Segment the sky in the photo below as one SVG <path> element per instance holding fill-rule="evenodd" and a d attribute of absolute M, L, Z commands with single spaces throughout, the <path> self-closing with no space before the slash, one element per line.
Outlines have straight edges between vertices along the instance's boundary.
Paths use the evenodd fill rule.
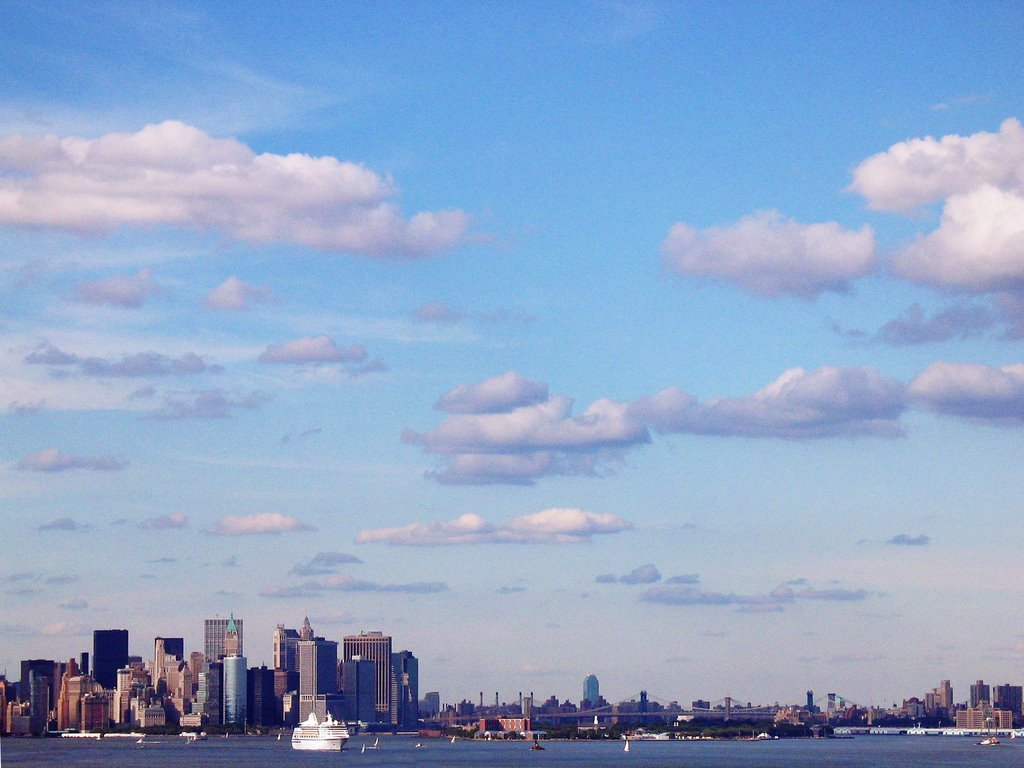
<path fill-rule="evenodd" d="M 0 12 L 0 501 L 4 530 L 0 664 L 14 678 L 22 657 L 67 658 L 89 648 L 93 628 L 128 627 L 132 652 L 148 659 L 154 635 L 180 636 L 200 650 L 204 617 L 243 617 L 249 663 L 270 662 L 273 626 L 311 624 L 327 638 L 380 629 L 420 657 L 421 691 L 439 690 L 445 702 L 524 693 L 578 700 L 591 672 L 611 701 L 647 692 L 658 700 L 802 701 L 806 689 L 886 706 L 951 679 L 959 701 L 972 681 L 1024 683 L 1024 573 L 1019 536 L 1024 484 L 1024 6 L 1020 2 L 688 3 L 74 3 L 3 0 Z"/>

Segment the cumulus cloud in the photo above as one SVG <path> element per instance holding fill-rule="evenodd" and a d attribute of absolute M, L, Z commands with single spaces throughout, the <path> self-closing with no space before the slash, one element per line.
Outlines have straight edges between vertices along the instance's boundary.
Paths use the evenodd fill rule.
<path fill-rule="evenodd" d="M 86 303 L 116 306 L 124 308 L 139 308 L 149 296 L 159 291 L 159 286 L 153 281 L 149 270 L 145 269 L 132 276 L 120 275 L 84 283 L 78 286 L 77 293 L 79 300 Z M 3 185 L 0 181 L 0 212 L 3 208 Z"/>
<path fill-rule="evenodd" d="M 886 544 L 901 546 L 917 546 L 921 547 L 929 545 L 930 541 L 930 537 L 926 535 L 922 534 L 914 536 L 907 534 L 898 534 L 887 540 Z"/>
<path fill-rule="evenodd" d="M 517 398 L 545 396 L 547 391 L 510 373 L 476 385 L 455 388 L 444 395 L 437 406 L 452 413 L 441 425 L 422 433 L 407 429 L 402 440 L 445 458 L 442 469 L 428 474 L 443 483 L 528 483 L 549 475 L 595 474 L 600 463 L 621 458 L 625 450 L 650 442 L 649 428 L 661 432 L 753 437 L 800 439 L 845 436 L 901 436 L 899 418 L 905 407 L 905 386 L 871 368 L 837 368 L 828 366 L 809 371 L 797 367 L 783 373 L 777 380 L 751 395 L 733 398 L 713 398 L 702 402 L 680 388 L 669 388 L 630 403 L 599 399 L 578 415 L 572 415 L 572 399 L 549 395 L 535 404 L 519 405 Z"/>
<path fill-rule="evenodd" d="M 183 513 L 170 513 L 143 521 L 140 525 L 141 527 L 159 530 L 178 529 L 187 528 L 189 524 L 189 518 L 187 514 Z"/>
<path fill-rule="evenodd" d="M 867 225 L 856 231 L 845 229 L 836 222 L 804 224 L 785 218 L 775 211 L 764 211 L 744 218 L 731 227 L 713 227 L 700 231 L 682 222 L 673 225 L 661 247 L 665 262 L 671 270 L 683 276 L 713 278 L 731 282 L 752 293 L 768 296 L 791 295 L 810 299 L 826 291 L 838 292 L 847 291 L 852 280 L 870 273 L 875 269 L 874 231 Z"/>
<path fill-rule="evenodd" d="M 454 412 L 440 425 L 422 434 L 408 429 L 402 435 L 403 442 L 421 445 L 427 452 L 447 456 L 447 466 L 434 476 L 443 483 L 529 483 L 541 475 L 593 473 L 597 460 L 621 449 L 650 441 L 646 427 L 631 418 L 626 405 L 608 400 L 597 400 L 577 416 L 572 414 L 573 400 L 565 397 L 550 397 L 534 404 L 512 407 L 515 396 L 512 377 L 505 379 L 504 385 L 494 385 L 481 389 L 452 390 L 441 399 L 444 407 L 461 408 L 468 412 Z M 472 411 L 506 406 L 506 411 L 477 413 Z M 531 393 L 525 396 L 533 398 L 539 395 Z"/>
<path fill-rule="evenodd" d="M 946 201 L 938 228 L 904 247 L 893 256 L 893 267 L 897 274 L 913 281 L 941 288 L 951 288 L 978 293 L 1024 288 L 1024 191 L 1000 189 L 987 184 L 970 191 L 952 196 Z"/>
<path fill-rule="evenodd" d="M 305 524 L 293 517 L 279 513 L 257 513 L 249 515 L 230 515 L 222 517 L 217 523 L 213 530 L 215 534 L 232 536 L 239 535 L 274 534 L 314 530 L 311 526 Z"/>
<path fill-rule="evenodd" d="M 26 363 L 34 365 L 46 365 L 54 367 L 75 367 L 81 375 L 97 377 L 118 378 L 157 377 L 194 375 L 204 373 L 219 373 L 224 370 L 219 366 L 210 364 L 194 353 L 187 353 L 175 358 L 154 352 L 144 352 L 125 356 L 118 360 L 110 360 L 98 357 L 82 357 L 62 350 L 44 341 L 32 352 L 23 359 Z"/>
<path fill-rule="evenodd" d="M 227 311 L 242 310 L 250 309 L 253 305 L 267 302 L 272 298 L 269 288 L 250 284 L 232 275 L 210 292 L 206 297 L 205 304 L 210 309 Z"/>
<path fill-rule="evenodd" d="M 184 391 L 166 395 L 162 406 L 152 415 L 159 419 L 217 419 L 230 417 L 236 409 L 251 410 L 258 408 L 269 400 L 269 395 L 258 391 L 245 395 L 234 395 L 218 389 Z"/>
<path fill-rule="evenodd" d="M 993 326 L 995 321 L 990 311 L 985 307 L 976 304 L 964 303 L 956 303 L 928 317 L 920 305 L 916 304 L 909 307 L 900 317 L 887 321 L 874 336 L 878 341 L 896 347 L 960 339 L 975 338 Z"/>
<path fill-rule="evenodd" d="M 525 379 L 513 371 L 486 380 L 477 384 L 457 386 L 444 393 L 435 405 L 436 409 L 452 413 L 482 414 L 487 413 L 506 413 L 518 407 L 533 405 L 546 401 L 549 397 L 547 385 Z"/>
<path fill-rule="evenodd" d="M 461 310 L 452 308 L 443 302 L 435 301 L 421 306 L 414 310 L 412 314 L 413 319 L 419 322 L 439 324 L 458 324 L 465 316 L 465 312 Z"/>
<path fill-rule="evenodd" d="M 934 412 L 961 417 L 977 422 L 1016 426 L 1024 426 L 1024 364 L 995 367 L 979 364 L 940 362 L 929 365 L 912 380 L 908 388 L 908 394 L 919 405 Z"/>
<path fill-rule="evenodd" d="M 901 142 L 863 161 L 855 170 L 851 188 L 866 197 L 870 209 L 907 212 L 922 205 L 940 200 L 944 201 L 939 227 L 895 252 L 892 268 L 900 277 L 941 288 L 976 293 L 1018 289 L 1024 286 L 1024 128 L 1016 118 L 1004 121 L 997 133 L 981 132 L 965 137 L 950 134 L 939 139 L 928 137 Z"/>
<path fill-rule="evenodd" d="M 322 363 L 362 363 L 367 357 L 367 350 L 361 344 L 354 344 L 346 348 L 338 347 L 334 340 L 326 336 L 301 338 L 281 344 L 268 346 L 258 359 L 262 363 L 295 364 Z"/>
<path fill-rule="evenodd" d="M 904 384 L 885 378 L 874 368 L 838 368 L 826 366 L 810 371 L 799 368 L 789 369 L 768 386 L 748 396 L 736 398 L 714 398 L 700 403 L 691 395 L 677 388 L 665 389 L 653 396 L 639 399 L 630 409 L 634 418 L 645 421 L 658 431 L 748 437 L 775 437 L 795 439 L 861 435 L 894 436 L 902 434 L 898 419 L 904 408 Z"/>
<path fill-rule="evenodd" d="M 357 543 L 378 543 L 409 546 L 435 546 L 465 544 L 510 543 L 580 543 L 588 541 L 595 535 L 619 533 L 633 528 L 630 523 L 611 513 L 595 513 L 573 508 L 552 508 L 540 512 L 516 517 L 503 526 L 493 525 L 478 514 L 465 514 L 453 520 L 443 522 L 415 523 L 400 527 L 362 530 L 357 537 Z"/>
<path fill-rule="evenodd" d="M 111 133 L 95 139 L 10 135 L 0 138 L 0 223 L 33 228 L 53 228 L 86 234 L 111 232 L 124 227 L 141 228 L 172 226 L 204 231 L 217 231 L 231 239 L 253 243 L 293 243 L 324 251 L 341 251 L 371 256 L 420 257 L 432 255 L 459 243 L 468 228 L 468 216 L 461 211 L 420 212 L 406 219 L 391 201 L 396 195 L 395 183 L 360 165 L 327 156 L 257 154 L 240 141 L 213 137 L 196 128 L 176 121 L 165 121 L 131 134 Z"/>
<path fill-rule="evenodd" d="M 980 132 L 970 136 L 948 135 L 938 140 L 930 136 L 901 142 L 861 162 L 854 171 L 851 188 L 866 198 L 870 209 L 888 211 L 910 211 L 919 206 L 960 193 L 968 192 L 986 184 L 1007 188 L 1021 188 L 1024 184 L 1024 128 L 1018 120 L 1010 118 L 1003 122 L 998 133 Z"/>
<path fill-rule="evenodd" d="M 28 471 L 43 472 L 60 472 L 76 469 L 84 469 L 96 471 L 117 471 L 125 469 L 130 463 L 126 460 L 118 459 L 112 456 L 80 456 L 64 453 L 58 449 L 49 449 L 25 456 L 15 465 L 17 469 Z"/>

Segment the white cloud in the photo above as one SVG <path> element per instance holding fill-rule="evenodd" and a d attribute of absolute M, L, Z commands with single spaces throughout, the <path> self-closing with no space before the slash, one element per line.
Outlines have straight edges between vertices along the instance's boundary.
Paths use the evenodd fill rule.
<path fill-rule="evenodd" d="M 851 188 L 865 197 L 873 210 L 908 211 L 922 205 L 989 185 L 1007 189 L 1024 187 L 1024 128 L 1018 120 L 1010 118 L 1003 122 L 998 133 L 980 132 L 967 137 L 948 135 L 937 140 L 930 136 L 899 143 L 861 162 L 855 170 Z"/>
<path fill-rule="evenodd" d="M 932 364 L 919 373 L 908 386 L 908 395 L 923 407 L 939 413 L 957 416 L 976 421 L 1012 426 L 1024 426 L 1024 364 L 995 367 L 978 364 L 940 362 Z"/>
<path fill-rule="evenodd" d="M 854 172 L 853 189 L 866 197 L 869 207 L 878 210 L 909 211 L 923 204 L 944 200 L 939 227 L 895 252 L 892 267 L 900 277 L 939 288 L 978 293 L 1018 289 L 1024 286 L 1024 128 L 1017 119 L 1004 120 L 998 133 L 979 132 L 967 137 L 949 135 L 937 140 L 931 137 L 902 142 L 862 162 Z"/>
<path fill-rule="evenodd" d="M 444 522 L 416 523 L 400 527 L 362 530 L 357 537 L 357 543 L 379 543 L 410 546 L 435 546 L 465 544 L 506 543 L 579 543 L 587 541 L 595 535 L 616 533 L 632 529 L 632 525 L 618 516 L 608 513 L 595 513 L 573 508 L 552 508 L 536 513 L 516 517 L 503 526 L 495 526 L 477 514 L 465 514 L 454 520 Z"/>
<path fill-rule="evenodd" d="M 620 459 L 627 449 L 650 442 L 649 428 L 662 432 L 798 439 L 864 435 L 901 436 L 900 416 L 905 408 L 904 385 L 870 368 L 821 367 L 815 370 L 791 369 L 763 389 L 744 397 L 711 399 L 701 402 L 680 388 L 670 388 L 627 404 L 600 399 L 577 416 L 572 415 L 572 399 L 556 396 L 496 413 L 472 411 L 514 403 L 513 388 L 496 385 L 512 373 L 479 385 L 454 388 L 438 403 L 447 409 L 464 408 L 467 413 L 454 413 L 438 426 L 423 433 L 405 429 L 403 441 L 444 457 L 441 469 L 427 474 L 445 484 L 528 483 L 547 475 L 595 474 L 603 462 Z M 537 388 L 529 396 L 541 394 Z"/>
<path fill-rule="evenodd" d="M 222 372 L 223 368 L 208 363 L 200 356 L 190 352 L 174 358 L 155 352 L 142 352 L 124 356 L 119 361 L 96 357 L 81 357 L 75 354 L 66 352 L 45 342 L 24 358 L 24 362 L 33 365 L 44 365 L 60 367 L 75 366 L 82 375 L 100 377 L 123 378 L 175 376 Z"/>
<path fill-rule="evenodd" d="M 626 405 L 608 400 L 598 400 L 577 417 L 571 414 L 573 400 L 565 397 L 552 397 L 541 403 L 514 408 L 504 413 L 454 414 L 439 426 L 422 434 L 407 431 L 404 437 L 407 442 L 422 444 L 431 452 L 446 454 L 528 451 L 549 449 L 572 450 L 622 446 L 645 442 L 649 439 L 643 425 L 633 422 L 629 417 Z"/>
<path fill-rule="evenodd" d="M 224 535 L 276 534 L 290 532 L 313 530 L 311 526 L 302 523 L 293 517 L 279 513 L 254 513 L 256 514 L 235 516 L 231 515 L 222 517 L 213 529 L 213 533 Z"/>
<path fill-rule="evenodd" d="M 904 384 L 884 377 L 873 368 L 838 368 L 826 366 L 810 371 L 798 368 L 788 370 L 772 383 L 751 395 L 735 398 L 715 398 L 702 402 L 678 388 L 671 388 L 635 402 L 631 408 L 636 419 L 645 421 L 658 431 L 700 434 L 791 438 L 795 439 L 861 435 L 896 436 L 903 432 L 898 420 L 904 408 Z"/>
<path fill-rule="evenodd" d="M 966 192 L 952 196 L 946 201 L 938 229 L 901 248 L 893 257 L 893 268 L 897 274 L 910 280 L 942 288 L 952 288 L 972 292 L 986 292 L 1024 287 L 1024 192 L 1005 190 L 986 184 Z"/>
<path fill-rule="evenodd" d="M 17 463 L 16 468 L 22 470 L 51 473 L 77 469 L 84 469 L 98 471 L 116 471 L 125 469 L 130 462 L 110 456 L 80 456 L 64 453 L 58 449 L 48 449 L 25 456 Z"/>
<path fill-rule="evenodd" d="M 86 303 L 110 305 L 126 308 L 139 308 L 149 296 L 159 291 L 159 287 L 152 279 L 149 269 L 144 269 L 132 276 L 120 275 L 84 283 L 78 286 L 77 292 L 80 300 Z M 0 208 L 2 208 L 2 185 L 0 185 Z"/>
<path fill-rule="evenodd" d="M 548 388 L 546 384 L 529 381 L 512 371 L 486 380 L 478 384 L 458 386 L 443 394 L 434 407 L 452 413 L 469 413 L 474 414 L 507 412 L 521 406 L 533 405 L 548 400 Z"/>
<path fill-rule="evenodd" d="M 257 154 L 238 140 L 215 138 L 196 128 L 175 120 L 147 126 L 134 134 L 112 133 L 93 139 L 11 135 L 0 138 L 0 223 L 34 228 L 47 227 L 82 233 L 103 233 L 126 227 L 178 226 L 198 230 L 218 230 L 229 238 L 253 243 L 290 242 L 325 251 L 344 251 L 373 256 L 417 257 L 432 255 L 461 241 L 468 227 L 468 216 L 461 211 L 421 212 L 406 220 L 389 200 L 396 195 L 396 185 L 365 167 L 331 157 L 313 157 L 302 154 Z"/>
<path fill-rule="evenodd" d="M 827 291 L 846 291 L 851 280 L 871 273 L 875 268 L 874 230 L 866 226 L 857 231 L 847 230 L 835 222 L 804 224 L 782 217 L 777 211 L 764 211 L 744 218 L 731 227 L 714 227 L 699 231 L 684 223 L 674 224 L 662 246 L 662 253 L 668 267 L 678 274 L 691 277 L 708 277 L 732 282 L 752 293 L 768 296 L 791 295 L 810 298 Z"/>
<path fill-rule="evenodd" d="M 306 363 L 342 363 L 363 362 L 367 357 L 367 351 L 361 344 L 354 344 L 342 349 L 330 337 L 326 336 L 301 338 L 278 345 L 271 345 L 257 358 L 263 363 L 301 364 Z"/>
<path fill-rule="evenodd" d="M 231 276 L 219 285 L 206 297 L 205 304 L 209 309 L 229 311 L 250 309 L 254 304 L 268 302 L 271 298 L 271 294 L 268 288 L 254 285 Z"/>

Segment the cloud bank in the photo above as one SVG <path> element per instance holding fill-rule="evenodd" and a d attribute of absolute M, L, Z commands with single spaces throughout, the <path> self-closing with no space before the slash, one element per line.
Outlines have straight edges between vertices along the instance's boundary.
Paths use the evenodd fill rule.
<path fill-rule="evenodd" d="M 463 211 L 420 212 L 406 219 L 390 200 L 396 196 L 396 185 L 363 166 L 327 156 L 259 154 L 235 139 L 216 138 L 177 120 L 148 125 L 136 133 L 110 133 L 95 139 L 69 137 L 8 135 L 0 138 L 0 224 L 32 228 L 52 228 L 83 234 L 107 233 L 123 228 L 181 227 L 201 231 L 217 231 L 230 239 L 252 243 L 290 243 L 324 251 L 341 251 L 370 256 L 425 257 L 452 247 L 464 237 L 470 220 Z"/>
<path fill-rule="evenodd" d="M 465 514 L 454 520 L 442 522 L 415 523 L 400 527 L 362 530 L 357 537 L 358 544 L 377 543 L 406 546 L 440 546 L 464 544 L 523 543 L 584 543 L 596 535 L 619 533 L 633 528 L 630 523 L 615 515 L 607 513 L 595 513 L 573 508 L 552 508 L 537 513 L 520 516 L 501 526 L 493 525 L 477 514 Z"/>

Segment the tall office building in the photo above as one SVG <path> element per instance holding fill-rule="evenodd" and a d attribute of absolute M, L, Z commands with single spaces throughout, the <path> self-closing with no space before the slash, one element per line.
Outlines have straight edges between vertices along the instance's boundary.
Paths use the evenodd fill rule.
<path fill-rule="evenodd" d="M 336 694 L 338 690 L 338 645 L 336 641 L 330 641 L 323 638 L 314 638 L 310 640 L 299 640 L 298 645 L 299 683 L 299 720 L 303 722 L 314 710 L 317 695 Z"/>
<path fill-rule="evenodd" d="M 982 704 L 989 704 L 991 700 L 990 697 L 990 685 L 984 684 L 983 680 L 978 680 L 975 684 L 970 686 L 970 707 L 975 708 Z"/>
<path fill-rule="evenodd" d="M 205 662 L 203 670 L 199 676 L 196 699 L 197 705 L 197 710 L 206 714 L 208 721 L 211 725 L 220 725 L 223 721 L 223 664 L 219 662 Z"/>
<path fill-rule="evenodd" d="M 92 655 L 93 679 L 105 689 L 111 690 L 116 687 L 117 680 L 116 673 L 117 669 L 124 667 L 129 661 L 128 645 L 129 641 L 127 629 L 108 629 L 106 630 L 95 630 L 93 634 L 93 650 Z"/>
<path fill-rule="evenodd" d="M 274 670 L 269 669 L 265 665 L 248 669 L 247 690 L 247 707 L 248 721 L 257 726 L 270 726 L 277 725 L 280 719 L 277 709 L 274 691 Z"/>
<path fill-rule="evenodd" d="M 596 705 L 600 695 L 598 678 L 595 675 L 591 674 L 584 679 L 583 686 L 583 699 L 589 702 L 592 706 Z"/>
<path fill-rule="evenodd" d="M 18 689 L 18 700 L 22 702 L 28 702 L 30 699 L 30 678 L 32 673 L 52 679 L 55 675 L 57 664 L 54 660 L 48 659 L 30 659 L 21 661 L 21 672 L 20 683 Z"/>
<path fill-rule="evenodd" d="M 233 630 L 232 645 L 237 644 L 237 648 L 233 648 L 235 655 L 244 655 L 244 646 L 243 619 L 234 619 L 233 615 L 228 619 L 217 618 L 204 620 L 204 654 L 207 662 L 215 662 L 227 655 L 226 648 L 226 641 L 229 628 Z"/>
<path fill-rule="evenodd" d="M 223 720 L 224 724 L 233 724 L 244 725 L 247 721 L 247 659 L 242 656 L 226 656 L 223 660 L 223 695 L 224 699 Z"/>
<path fill-rule="evenodd" d="M 345 716 L 348 721 L 373 722 L 377 720 L 376 703 L 376 666 L 374 662 L 357 657 L 342 662 L 342 689 L 345 705 Z"/>
<path fill-rule="evenodd" d="M 156 637 L 154 643 L 156 648 L 158 642 L 162 641 L 163 650 L 165 654 L 173 656 L 179 661 L 184 660 L 184 639 L 180 637 Z"/>
<path fill-rule="evenodd" d="M 419 703 L 418 694 L 418 660 L 409 650 L 402 650 L 392 655 L 393 682 L 392 693 L 392 724 L 403 730 L 415 730 L 418 724 L 419 714 L 418 707 Z"/>
<path fill-rule="evenodd" d="M 275 629 L 273 637 L 273 664 L 275 670 L 297 670 L 297 644 L 300 640 L 300 636 L 297 630 L 285 628 L 284 624 L 278 624 Z"/>
<path fill-rule="evenodd" d="M 392 722 L 392 639 L 378 631 L 363 632 L 356 636 L 347 636 L 343 638 L 343 658 L 347 661 L 357 656 L 374 662 L 376 666 L 376 703 L 377 721 L 382 722 Z"/>

